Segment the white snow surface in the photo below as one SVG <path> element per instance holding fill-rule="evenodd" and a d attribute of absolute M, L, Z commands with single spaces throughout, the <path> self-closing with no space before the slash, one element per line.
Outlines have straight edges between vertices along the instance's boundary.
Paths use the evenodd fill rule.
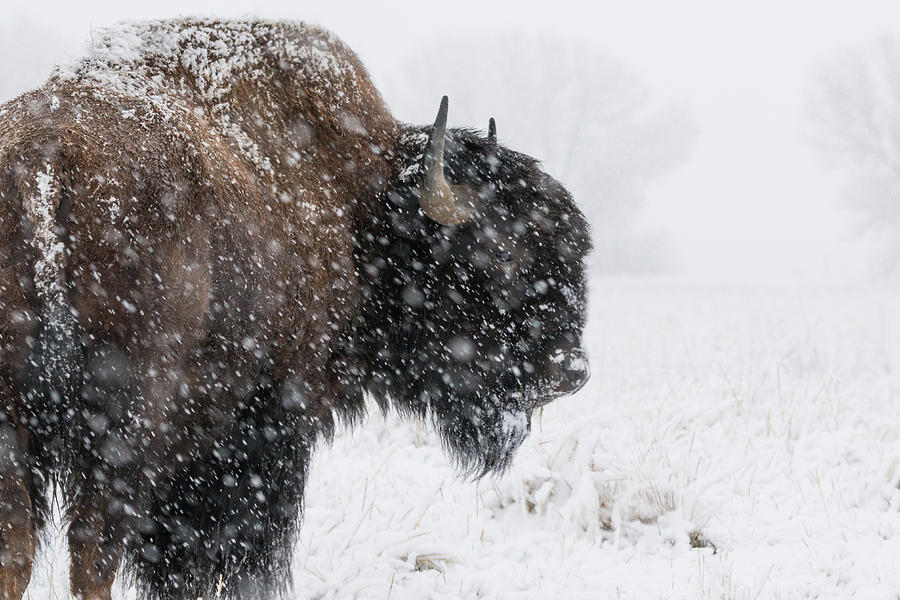
<path fill-rule="evenodd" d="M 587 342 L 594 377 L 578 395 L 554 403 L 535 416 L 532 433 L 506 475 L 474 482 L 457 479 L 435 436 L 422 425 L 374 412 L 363 427 L 344 432 L 315 456 L 308 489 L 305 521 L 295 556 L 295 598 L 464 599 L 702 599 L 898 598 L 900 583 L 900 292 L 841 289 L 721 288 L 669 283 L 600 281 L 593 284 Z M 36 569 L 31 598 L 65 597 L 65 555 L 56 547 Z M 126 582 L 121 582 L 120 597 L 134 597 Z"/>

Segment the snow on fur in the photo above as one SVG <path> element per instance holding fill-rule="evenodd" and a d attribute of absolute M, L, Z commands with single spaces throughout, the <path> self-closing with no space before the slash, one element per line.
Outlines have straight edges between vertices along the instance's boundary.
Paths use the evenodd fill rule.
<path fill-rule="evenodd" d="M 278 67 L 301 73 L 310 89 L 316 89 L 332 100 L 336 112 L 359 101 L 358 90 L 353 84 L 357 77 L 357 67 L 332 50 L 343 43 L 330 32 L 296 22 L 254 21 L 228 21 L 195 19 L 179 21 L 126 22 L 93 31 L 91 43 L 82 57 L 56 68 L 50 83 L 78 82 L 84 88 L 90 88 L 95 96 L 117 104 L 124 95 L 153 108 L 145 117 L 150 127 L 156 119 L 168 122 L 195 109 L 195 97 L 209 107 L 210 115 L 224 137 L 233 141 L 241 153 L 262 172 L 273 174 L 272 164 L 240 123 L 229 112 L 228 96 L 237 88 L 247 85 L 264 91 L 271 83 L 272 68 L 265 61 L 278 57 Z M 180 87 L 173 89 L 171 77 L 162 77 L 161 72 L 181 75 Z M 122 118 L 139 119 L 133 110 L 123 111 Z M 312 34 L 308 36 L 294 36 L 299 32 Z"/>
<path fill-rule="evenodd" d="M 56 233 L 56 217 L 59 201 L 59 187 L 51 166 L 47 165 L 44 171 L 36 172 L 31 190 L 25 196 L 23 204 L 27 218 L 32 226 L 32 236 L 30 241 L 36 253 L 35 272 L 34 280 L 37 291 L 44 301 L 53 304 L 60 304 L 63 300 L 62 278 L 64 266 L 64 248 Z"/>

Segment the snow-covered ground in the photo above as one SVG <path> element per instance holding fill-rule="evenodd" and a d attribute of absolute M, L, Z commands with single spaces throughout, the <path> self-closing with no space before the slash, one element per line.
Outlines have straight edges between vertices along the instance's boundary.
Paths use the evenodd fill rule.
<path fill-rule="evenodd" d="M 729 288 L 667 283 L 600 281 L 593 286 L 587 339 L 594 375 L 582 393 L 546 407 L 507 475 L 472 483 L 457 478 L 431 432 L 417 424 L 374 413 L 364 427 L 339 435 L 333 446 L 317 453 L 308 490 L 306 516 L 294 567 L 296 598 L 457 599 L 635 598 L 646 599 L 899 598 L 900 582 L 900 292 L 831 289 Z M 31 598 L 65 597 L 65 557 L 57 551 L 37 567 Z"/>

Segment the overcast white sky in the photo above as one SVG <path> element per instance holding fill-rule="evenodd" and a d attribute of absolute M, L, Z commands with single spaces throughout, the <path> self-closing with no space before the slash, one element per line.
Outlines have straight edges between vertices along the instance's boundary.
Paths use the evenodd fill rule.
<path fill-rule="evenodd" d="M 900 4 L 889 2 L 754 1 L 562 2 L 387 1 L 361 2 L 263 0 L 251 3 L 228 0 L 157 0 L 132 4 L 105 0 L 59 3 L 38 1 L 0 7 L 0 17 L 10 23 L 21 17 L 43 24 L 62 46 L 75 49 L 91 30 L 121 19 L 189 15 L 290 17 L 315 22 L 332 29 L 356 50 L 378 82 L 427 38 L 448 29 L 489 35 L 497 31 L 547 32 L 579 39 L 621 60 L 643 78 L 657 96 L 690 103 L 701 132 L 689 163 L 652 188 L 641 222 L 644 228 L 665 232 L 672 241 L 680 274 L 699 280 L 853 282 L 866 276 L 865 251 L 854 239 L 855 221 L 838 203 L 839 178 L 820 169 L 804 138 L 805 92 L 816 64 L 840 49 L 900 31 Z M 421 115 L 396 115 L 409 120 L 422 120 Z M 432 101 L 422 114 L 433 112 Z"/>

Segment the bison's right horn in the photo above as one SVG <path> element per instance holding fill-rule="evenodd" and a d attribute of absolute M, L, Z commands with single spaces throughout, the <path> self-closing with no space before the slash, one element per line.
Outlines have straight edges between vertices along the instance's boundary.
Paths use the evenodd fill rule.
<path fill-rule="evenodd" d="M 494 118 L 490 117 L 489 121 L 488 132 L 488 139 L 489 143 L 493 144 L 497 144 L 497 138 L 496 123 Z"/>
<path fill-rule="evenodd" d="M 420 207 L 429 218 L 445 226 L 452 226 L 466 221 L 471 215 L 474 209 L 472 195 L 466 186 L 448 184 L 444 174 L 444 151 L 449 97 L 443 96 L 431 134 L 427 143 L 423 159 L 424 180 L 419 191 L 419 199 Z"/>

